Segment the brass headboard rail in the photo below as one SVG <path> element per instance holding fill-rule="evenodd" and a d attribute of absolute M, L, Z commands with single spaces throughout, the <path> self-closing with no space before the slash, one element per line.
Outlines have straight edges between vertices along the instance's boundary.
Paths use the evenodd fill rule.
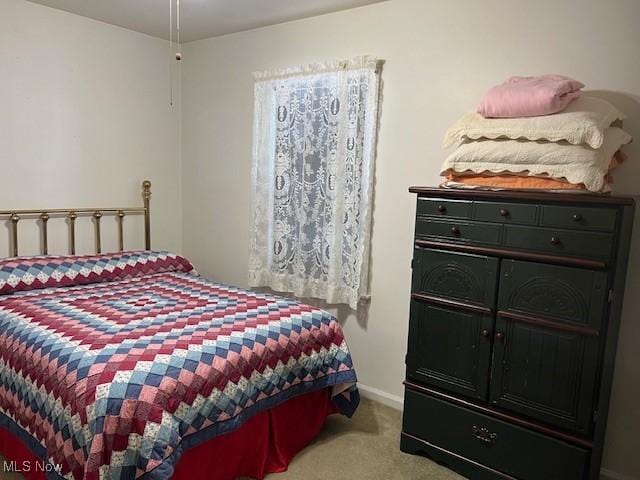
<path fill-rule="evenodd" d="M 151 182 L 146 180 L 142 184 L 143 207 L 126 207 L 118 208 L 114 207 L 98 208 L 74 208 L 62 209 L 58 208 L 46 209 L 22 209 L 0 210 L 0 218 L 7 217 L 11 223 L 11 257 L 17 257 L 19 253 L 18 242 L 18 223 L 24 217 L 30 218 L 34 216 L 40 220 L 41 244 L 41 255 L 48 255 L 48 221 L 52 218 L 68 218 L 69 234 L 69 250 L 72 255 L 76 253 L 75 221 L 79 216 L 92 216 L 94 220 L 96 253 L 101 253 L 102 248 L 101 241 L 101 220 L 104 215 L 114 216 L 117 220 L 118 226 L 118 247 L 120 251 L 124 251 L 124 219 L 128 214 L 139 215 L 144 215 L 145 249 L 151 249 L 150 214 Z"/>

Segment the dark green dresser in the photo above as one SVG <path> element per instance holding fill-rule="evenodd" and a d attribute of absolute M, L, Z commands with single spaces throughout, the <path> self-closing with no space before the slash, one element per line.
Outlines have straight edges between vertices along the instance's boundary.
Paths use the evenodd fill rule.
<path fill-rule="evenodd" d="M 401 450 L 411 453 L 423 453 L 472 479 L 575 480 L 598 480 L 606 424 L 635 204 L 632 198 L 593 195 L 475 191 L 412 187 L 409 191 L 418 195 L 416 219 L 404 413 Z"/>

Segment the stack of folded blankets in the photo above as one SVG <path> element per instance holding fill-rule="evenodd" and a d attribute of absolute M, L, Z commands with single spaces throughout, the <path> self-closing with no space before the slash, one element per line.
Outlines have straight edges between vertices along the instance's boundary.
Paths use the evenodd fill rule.
<path fill-rule="evenodd" d="M 502 84 L 492 88 L 485 96 L 476 112 L 467 113 L 447 131 L 443 144 L 445 148 L 458 144 L 457 148 L 444 162 L 441 173 L 447 179 L 441 186 L 455 188 L 515 189 L 586 192 L 609 192 L 612 180 L 610 172 L 626 159 L 620 148 L 631 141 L 631 136 L 621 128 L 625 115 L 605 100 L 580 94 L 584 84 L 567 77 L 558 75 L 545 75 L 537 77 L 512 77 Z"/>

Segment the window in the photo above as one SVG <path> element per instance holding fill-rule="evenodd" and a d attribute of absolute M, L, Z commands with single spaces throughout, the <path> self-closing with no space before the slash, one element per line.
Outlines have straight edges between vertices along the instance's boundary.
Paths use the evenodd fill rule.
<path fill-rule="evenodd" d="M 374 166 L 379 96 L 379 60 L 363 57 L 351 61 L 321 66 L 311 66 L 283 72 L 256 74 L 253 160 L 254 214 L 250 238 L 250 263 L 249 282 L 252 287 L 269 287 L 277 291 L 289 292 L 299 297 L 311 297 L 323 299 L 330 303 L 345 303 L 356 309 L 359 300 L 368 294 L 369 253 Z"/>

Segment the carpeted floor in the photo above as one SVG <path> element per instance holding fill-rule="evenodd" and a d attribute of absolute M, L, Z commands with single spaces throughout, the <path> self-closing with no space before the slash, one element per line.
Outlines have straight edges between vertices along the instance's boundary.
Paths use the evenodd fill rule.
<path fill-rule="evenodd" d="M 426 458 L 404 454 L 399 449 L 399 440 L 401 420 L 400 412 L 364 398 L 360 407 L 351 420 L 338 415 L 333 415 L 328 419 L 324 429 L 314 442 L 299 454 L 292 462 L 286 473 L 268 475 L 267 480 L 319 480 L 348 478 L 355 480 L 464 480 L 460 476 Z M 2 457 L 0 457 L 0 480 L 22 480 L 21 476 L 2 472 Z"/>
<path fill-rule="evenodd" d="M 361 405 L 351 420 L 338 415 L 329 417 L 324 429 L 314 442 L 299 454 L 290 465 L 286 473 L 268 475 L 267 480 L 315 480 L 338 479 L 369 480 L 464 480 L 464 478 L 426 458 L 402 453 L 399 448 L 401 419 L 400 412 L 376 402 L 363 399 Z"/>
<path fill-rule="evenodd" d="M 23 478 L 22 476 L 15 473 L 12 473 L 5 471 L 4 466 L 4 457 L 0 456 L 0 479 L 3 480 L 22 480 Z"/>

